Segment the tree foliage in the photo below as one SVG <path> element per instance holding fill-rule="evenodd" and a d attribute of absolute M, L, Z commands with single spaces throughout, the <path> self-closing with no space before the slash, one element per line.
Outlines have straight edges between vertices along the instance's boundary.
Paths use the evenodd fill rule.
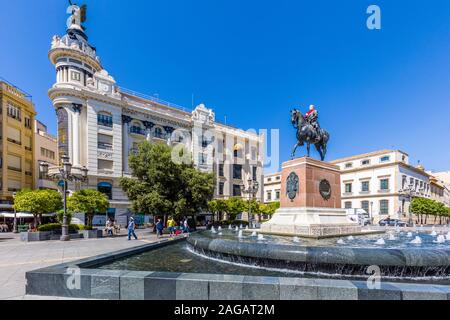
<path fill-rule="evenodd" d="M 132 172 L 132 178 L 125 177 L 121 179 L 121 186 L 128 197 L 133 203 L 133 211 L 145 214 L 162 215 L 166 216 L 171 215 L 177 216 L 190 215 L 194 215 L 202 211 L 208 209 L 208 201 L 212 199 L 214 188 L 214 175 L 202 172 L 194 168 L 192 164 L 177 163 L 172 160 L 172 148 L 163 144 L 154 144 L 146 141 L 139 144 L 137 153 L 129 157 L 129 165 Z"/>
<path fill-rule="evenodd" d="M 227 205 L 227 210 L 226 212 L 230 215 L 229 220 L 232 220 L 236 219 L 236 216 L 241 213 L 247 210 L 248 207 L 243 199 L 239 197 L 235 197 L 231 198 L 226 201 Z"/>
<path fill-rule="evenodd" d="M 435 216 L 435 224 L 438 216 L 441 224 L 443 218 L 448 221 L 450 214 L 450 208 L 446 207 L 443 203 L 427 198 L 417 197 L 412 199 L 410 207 L 410 211 L 416 215 L 420 219 L 419 223 L 423 223 L 426 224 L 428 216 Z"/>
<path fill-rule="evenodd" d="M 55 213 L 63 207 L 62 199 L 60 193 L 54 190 L 22 190 L 17 193 L 14 202 L 14 208 L 16 211 L 33 213 L 34 219 L 34 223 L 36 227 L 38 223 L 37 219 L 39 215 L 39 223 L 41 223 L 41 218 L 43 214 Z"/>
<path fill-rule="evenodd" d="M 92 219 L 95 213 L 105 213 L 109 207 L 109 201 L 106 195 L 96 190 L 89 189 L 85 189 L 76 192 L 72 194 L 72 196 L 67 199 L 67 209 L 73 212 L 85 213 L 87 222 L 87 226 L 92 226 Z"/>

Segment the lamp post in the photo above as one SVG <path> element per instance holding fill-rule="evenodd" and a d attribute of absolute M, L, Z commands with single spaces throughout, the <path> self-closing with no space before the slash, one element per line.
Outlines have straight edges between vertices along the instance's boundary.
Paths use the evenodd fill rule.
<path fill-rule="evenodd" d="M 17 212 L 15 206 L 15 204 L 16 192 L 13 193 L 14 211 L 14 216 L 13 229 L 13 233 L 18 233 L 17 216 Z"/>
<path fill-rule="evenodd" d="M 414 197 L 415 195 L 416 197 L 416 191 L 413 184 L 409 184 L 406 188 L 399 190 L 399 194 L 400 194 L 407 198 L 410 203 L 409 210 L 408 209 L 409 212 L 408 225 L 411 226 L 413 225 L 413 221 L 411 209 L 411 202 Z"/>
<path fill-rule="evenodd" d="M 49 164 L 45 162 L 40 162 L 40 171 L 42 174 L 43 179 L 48 178 L 55 181 L 63 181 L 63 207 L 64 209 L 62 227 L 62 235 L 60 239 L 62 241 L 70 241 L 69 226 L 67 214 L 67 185 L 69 181 L 79 182 L 87 182 L 88 170 L 86 167 L 73 167 L 68 156 L 64 155 L 61 158 L 61 166 L 49 167 Z"/>
<path fill-rule="evenodd" d="M 247 190 L 243 184 L 240 185 L 242 193 L 250 195 L 249 196 L 249 212 L 248 210 L 249 218 L 249 223 L 251 224 L 253 220 L 251 210 L 251 205 L 252 205 L 251 201 L 253 200 L 257 193 L 259 189 L 259 184 L 257 181 L 253 181 L 253 179 L 248 179 L 248 186 Z"/>

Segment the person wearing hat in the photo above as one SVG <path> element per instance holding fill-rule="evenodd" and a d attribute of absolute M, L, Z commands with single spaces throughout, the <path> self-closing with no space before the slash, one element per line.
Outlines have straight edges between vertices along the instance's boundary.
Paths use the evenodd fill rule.
<path fill-rule="evenodd" d="M 128 240 L 132 240 L 131 239 L 132 234 L 136 240 L 138 239 L 135 233 L 135 224 L 133 216 L 132 218 L 131 216 L 130 221 L 128 225 Z"/>

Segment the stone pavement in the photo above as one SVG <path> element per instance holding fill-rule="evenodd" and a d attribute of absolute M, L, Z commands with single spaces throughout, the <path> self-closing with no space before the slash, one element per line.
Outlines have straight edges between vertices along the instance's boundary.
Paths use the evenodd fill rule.
<path fill-rule="evenodd" d="M 11 299 L 33 299 L 37 297 L 25 296 L 25 273 L 29 271 L 49 266 L 81 259 L 97 255 L 121 250 L 157 241 L 156 235 L 150 232 L 150 228 L 145 230 L 137 230 L 138 241 L 134 240 L 128 241 L 127 237 L 122 237 L 80 240 L 74 240 L 67 242 L 56 241 L 34 242 L 28 243 L 20 241 L 20 237 L 11 233 L 0 233 L 0 300 Z"/>

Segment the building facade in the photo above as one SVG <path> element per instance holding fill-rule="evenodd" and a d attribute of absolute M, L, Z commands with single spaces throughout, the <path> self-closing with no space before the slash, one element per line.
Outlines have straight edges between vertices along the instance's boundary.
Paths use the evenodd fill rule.
<path fill-rule="evenodd" d="M 43 178 L 39 171 L 39 164 L 42 162 L 47 162 L 51 166 L 58 166 L 58 157 L 57 138 L 47 132 L 47 127 L 41 122 L 35 119 L 35 131 L 34 129 L 35 143 L 34 153 L 35 163 L 34 167 L 35 173 L 35 189 L 49 189 L 58 190 L 57 185 L 54 181 L 47 179 Z"/>
<path fill-rule="evenodd" d="M 12 211 L 13 196 L 15 192 L 25 189 L 33 189 L 35 176 L 34 157 L 34 147 L 35 143 L 34 134 L 34 129 L 35 109 L 30 96 L 28 94 L 6 81 L 0 80 L 0 104 L 1 108 L 0 127 L 1 136 L 0 163 L 0 211 Z"/>
<path fill-rule="evenodd" d="M 440 194 L 441 199 L 444 204 L 448 207 L 450 207 L 450 171 L 446 171 L 448 172 L 429 172 L 435 179 L 435 180 L 438 185 L 436 189 Z"/>
<path fill-rule="evenodd" d="M 264 203 L 268 203 L 280 201 L 281 185 L 281 173 L 279 172 L 277 173 L 269 174 L 264 176 Z"/>
<path fill-rule="evenodd" d="M 191 151 L 194 164 L 200 170 L 215 173 L 217 182 L 215 196 L 219 198 L 225 198 L 241 195 L 240 185 L 247 185 L 249 179 L 256 180 L 262 185 L 262 137 L 254 133 L 241 130 L 215 122 L 215 113 L 201 104 L 192 111 L 154 97 L 143 95 L 118 87 L 115 80 L 103 67 L 94 47 L 89 42 L 75 10 L 71 19 L 72 23 L 63 37 L 54 36 L 48 56 L 56 70 L 56 82 L 48 92 L 57 113 L 58 123 L 58 155 L 68 154 L 75 168 L 85 166 L 89 169 L 89 188 L 94 188 L 108 195 L 111 205 L 110 213 L 120 220 L 130 215 L 130 202 L 120 187 L 119 182 L 121 177 L 130 175 L 128 160 L 129 155 L 136 151 L 139 142 L 146 140 L 156 143 L 165 143 L 171 146 L 183 145 Z M 262 199 L 261 189 L 256 198 Z"/>
<path fill-rule="evenodd" d="M 423 167 L 416 167 L 409 164 L 409 155 L 399 150 L 383 150 L 330 161 L 341 168 L 342 208 L 361 208 L 367 211 L 376 224 L 379 220 L 389 217 L 394 218 L 408 220 L 410 202 L 411 196 L 419 196 L 427 198 L 431 197 L 430 175 L 424 171 Z M 412 192 L 405 192 L 408 188 Z"/>

